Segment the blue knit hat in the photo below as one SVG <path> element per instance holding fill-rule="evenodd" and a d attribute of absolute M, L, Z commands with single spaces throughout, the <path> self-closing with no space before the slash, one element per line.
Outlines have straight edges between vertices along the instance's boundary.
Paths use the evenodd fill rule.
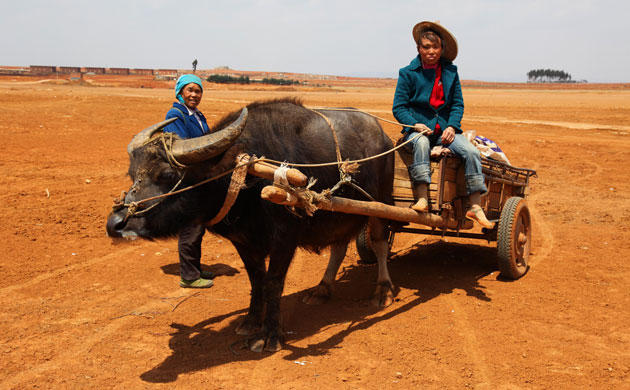
<path fill-rule="evenodd" d="M 184 74 L 178 78 L 177 82 L 175 87 L 176 97 L 181 103 L 185 105 L 184 99 L 182 97 L 180 93 L 182 88 L 190 83 L 194 83 L 200 86 L 203 93 L 202 80 L 197 76 L 193 74 Z"/>

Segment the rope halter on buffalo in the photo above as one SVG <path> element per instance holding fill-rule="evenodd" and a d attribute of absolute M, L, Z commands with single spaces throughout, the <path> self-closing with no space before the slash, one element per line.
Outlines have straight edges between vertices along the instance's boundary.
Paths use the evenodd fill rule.
<path fill-rule="evenodd" d="M 168 197 L 188 191 L 232 173 L 230 184 L 222 206 L 217 214 L 207 224 L 211 226 L 221 221 L 228 213 L 235 201 L 241 189 L 245 188 L 246 173 L 272 181 L 274 185 L 263 188 L 261 198 L 287 206 L 295 213 L 295 207 L 303 208 L 310 217 L 319 209 L 355 214 L 376 216 L 403 221 L 418 221 L 418 216 L 421 216 L 419 223 L 427 222 L 436 216 L 429 215 L 423 216 L 412 210 L 401 209 L 404 215 L 400 215 L 400 208 L 375 202 L 373 198 L 353 180 L 351 174 L 357 172 L 359 165 L 364 162 L 382 157 L 397 150 L 423 134 L 421 132 L 391 149 L 380 154 L 356 160 L 342 160 L 337 134 L 331 121 L 321 112 L 311 109 L 315 113 L 322 117 L 330 127 L 335 143 L 337 162 L 310 164 L 301 164 L 285 162 L 242 154 L 236 157 L 234 168 L 184 188 L 178 189 L 184 178 L 188 166 L 177 161 L 172 152 L 172 133 L 162 133 L 161 142 L 165 150 L 169 162 L 176 170 L 183 170 L 179 180 L 169 192 L 129 203 L 124 202 L 126 195 L 124 191 L 119 198 L 114 200 L 113 212 L 126 208 L 125 220 L 130 217 L 142 215 L 155 207 Z M 308 178 L 295 168 L 302 167 L 315 168 L 315 167 L 338 166 L 340 179 L 336 185 L 319 193 L 309 190 L 317 182 L 317 178 Z M 367 202 L 335 197 L 332 195 L 343 185 L 350 185 L 372 202 Z M 351 111 L 360 112 L 384 121 L 394 123 L 357 109 L 347 109 L 325 108 L 332 111 Z M 145 208 L 141 207 L 150 201 L 158 201 Z M 390 210 L 383 215 L 383 207 Z M 382 211 L 374 210 L 375 206 Z M 366 208 L 366 204 L 373 204 Z"/>

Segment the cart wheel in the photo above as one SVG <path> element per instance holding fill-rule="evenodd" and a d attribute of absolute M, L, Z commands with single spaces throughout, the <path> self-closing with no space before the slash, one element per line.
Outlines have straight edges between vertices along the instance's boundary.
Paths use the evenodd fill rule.
<path fill-rule="evenodd" d="M 528 267 L 527 263 L 529 256 L 531 245 L 531 219 L 526 200 L 519 197 L 511 197 L 506 202 L 501 213 L 498 227 L 497 242 L 498 265 L 502 276 L 516 280 L 523 276 L 527 271 Z"/>
<path fill-rule="evenodd" d="M 373 248 L 371 239 L 370 232 L 369 224 L 365 224 L 361 230 L 355 241 L 361 264 L 373 264 L 377 263 L 376 255 Z M 393 244 L 395 232 L 389 230 L 388 239 L 388 247 L 390 252 Z"/>

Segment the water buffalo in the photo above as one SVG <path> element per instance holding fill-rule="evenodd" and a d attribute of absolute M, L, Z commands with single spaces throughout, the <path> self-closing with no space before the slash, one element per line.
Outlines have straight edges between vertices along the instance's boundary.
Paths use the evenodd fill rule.
<path fill-rule="evenodd" d="M 151 135 L 159 132 L 164 122 L 138 133 L 129 144 L 130 167 L 128 172 L 133 184 L 124 198 L 125 205 L 197 183 L 234 167 L 236 156 L 242 153 L 295 163 L 311 164 L 337 161 L 335 141 L 331 127 L 323 116 L 305 107 L 296 98 L 251 103 L 245 109 L 229 114 L 214 127 L 208 135 L 198 138 L 182 140 L 174 136 L 172 142 Z M 285 207 L 260 199 L 261 189 L 272 182 L 248 174 L 245 185 L 228 214 L 207 230 L 231 240 L 245 265 L 252 287 L 249 311 L 237 330 L 237 334 L 254 336 L 249 348 L 255 352 L 281 350 L 280 302 L 286 274 L 297 247 L 315 251 L 331 245 L 330 261 L 321 282 L 304 301 L 316 304 L 327 297 L 349 242 L 367 221 L 368 217 L 317 210 L 313 216 L 299 215 Z M 148 201 L 132 213 L 127 206 L 120 206 L 111 213 L 107 222 L 107 234 L 112 237 L 138 236 L 147 239 L 176 236 L 180 228 L 192 222 L 208 223 L 216 215 L 223 203 L 230 181 L 229 175 L 176 195 Z M 342 158 L 351 160 L 376 155 L 392 148 L 392 144 L 375 119 L 359 112 L 318 110 L 328 118 L 335 130 Z M 377 201 L 392 204 L 393 154 L 363 163 L 353 177 L 358 184 Z M 369 217 L 370 230 L 379 265 L 377 287 L 371 301 L 385 307 L 392 302 L 392 285 L 386 265 L 388 251 L 386 221 Z M 300 168 L 303 173 L 318 180 L 311 190 L 319 191 L 333 187 L 339 180 L 340 175 L 337 166 Z M 365 196 L 351 186 L 341 186 L 336 196 L 365 200 Z M 267 269 L 264 261 L 268 255 L 270 260 Z"/>

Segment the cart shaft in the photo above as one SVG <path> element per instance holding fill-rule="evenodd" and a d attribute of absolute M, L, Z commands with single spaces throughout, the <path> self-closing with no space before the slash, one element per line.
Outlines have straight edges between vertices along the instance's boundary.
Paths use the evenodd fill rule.
<path fill-rule="evenodd" d="M 316 200 L 314 205 L 319 209 L 336 212 L 369 216 L 404 222 L 416 223 L 432 227 L 454 229 L 458 229 L 459 222 L 453 219 L 430 213 L 419 213 L 409 208 L 398 207 L 374 201 L 362 201 L 338 197 L 323 198 L 316 193 L 312 191 L 311 192 Z M 293 194 L 275 186 L 266 186 L 261 193 L 261 198 L 277 204 L 300 207 L 301 200 Z M 473 225 L 472 221 L 464 220 L 459 228 L 462 229 L 471 229 Z"/>

